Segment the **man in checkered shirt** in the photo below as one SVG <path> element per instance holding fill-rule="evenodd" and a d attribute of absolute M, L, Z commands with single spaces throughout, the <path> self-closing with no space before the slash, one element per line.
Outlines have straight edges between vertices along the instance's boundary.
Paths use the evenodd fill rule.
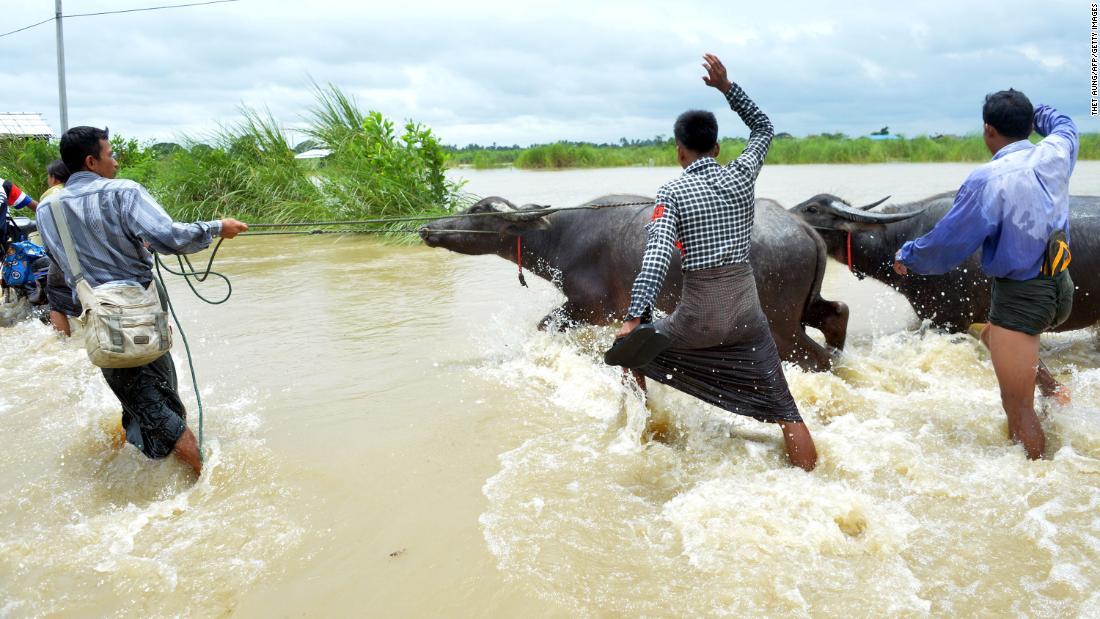
<path fill-rule="evenodd" d="M 661 187 L 647 231 L 648 238 L 641 269 L 633 285 L 630 305 L 619 336 L 629 335 L 644 320 L 650 322 L 652 307 L 666 276 L 673 248 L 680 250 L 685 278 L 684 293 L 675 313 L 655 325 L 672 338 L 672 347 L 640 372 L 732 412 L 781 424 L 791 463 L 810 471 L 816 465 L 816 449 L 786 385 L 773 339 L 760 306 L 749 260 L 750 239 L 755 207 L 754 186 L 774 134 L 770 120 L 728 76 L 719 58 L 707 53 L 704 66 L 709 74 L 702 78 L 706 84 L 719 90 L 751 131 L 745 150 L 725 168 L 718 163 L 717 121 L 711 112 L 692 110 L 680 115 L 675 124 L 677 157 L 685 173 Z"/>

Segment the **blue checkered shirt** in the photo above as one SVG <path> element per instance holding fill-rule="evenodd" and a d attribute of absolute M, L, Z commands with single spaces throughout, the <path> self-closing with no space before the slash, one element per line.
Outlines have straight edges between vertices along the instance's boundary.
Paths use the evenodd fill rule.
<path fill-rule="evenodd" d="M 187 254 L 202 250 L 222 231 L 219 220 L 187 224 L 175 222 L 141 185 L 133 181 L 108 179 L 83 170 L 73 174 L 57 197 L 42 205 L 37 212 L 39 232 L 51 257 L 63 271 L 67 284 L 73 288 L 75 284 L 56 225 L 53 209 L 66 208 L 71 235 L 85 278 L 92 287 L 111 281 L 130 280 L 146 284 L 152 280 L 153 259 L 145 243 L 154 251 L 165 254 Z"/>
<path fill-rule="evenodd" d="M 772 123 L 738 85 L 734 84 L 725 95 L 731 107 L 751 130 L 744 152 L 724 167 L 711 157 L 700 158 L 687 167 L 679 178 L 667 183 L 658 190 L 652 219 L 646 227 L 647 243 L 640 271 L 633 285 L 627 319 L 645 316 L 649 312 L 666 276 L 673 249 L 680 247 L 683 271 L 695 271 L 748 261 L 755 200 L 754 185 L 767 153 L 773 133 Z"/>

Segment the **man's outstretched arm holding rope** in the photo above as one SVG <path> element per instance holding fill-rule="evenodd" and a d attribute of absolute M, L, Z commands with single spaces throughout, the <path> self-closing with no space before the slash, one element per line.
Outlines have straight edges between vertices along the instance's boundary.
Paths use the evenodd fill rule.
<path fill-rule="evenodd" d="M 165 254 L 188 254 L 200 251 L 208 247 L 214 237 L 219 236 L 230 240 L 240 233 L 248 230 L 248 225 L 232 218 L 187 224 L 173 221 L 167 213 L 144 188 L 138 185 L 130 193 L 124 207 L 127 216 L 123 219 L 130 234 L 143 240 L 155 252 Z"/>

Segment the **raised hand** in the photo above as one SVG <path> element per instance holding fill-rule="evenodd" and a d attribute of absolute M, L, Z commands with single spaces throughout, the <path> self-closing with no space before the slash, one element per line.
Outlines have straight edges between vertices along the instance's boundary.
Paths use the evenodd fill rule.
<path fill-rule="evenodd" d="M 727 92 L 731 86 L 731 83 L 727 76 L 727 70 L 717 56 L 708 53 L 703 56 L 705 62 L 701 65 L 707 70 L 708 75 L 701 77 L 706 85 L 717 89 L 723 93 Z"/>

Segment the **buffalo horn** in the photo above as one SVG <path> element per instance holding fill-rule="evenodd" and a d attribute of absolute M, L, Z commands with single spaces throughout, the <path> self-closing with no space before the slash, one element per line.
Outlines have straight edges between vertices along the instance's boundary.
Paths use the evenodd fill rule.
<path fill-rule="evenodd" d="M 858 223 L 875 224 L 886 224 L 905 220 L 916 216 L 922 213 L 924 209 L 919 209 L 914 211 L 901 213 L 880 213 L 866 212 L 858 208 L 837 202 L 833 202 L 832 206 L 839 218 Z"/>
<path fill-rule="evenodd" d="M 861 207 L 858 207 L 859 210 L 866 211 L 873 209 L 881 204 L 891 197 L 889 195 L 877 201 Z"/>

